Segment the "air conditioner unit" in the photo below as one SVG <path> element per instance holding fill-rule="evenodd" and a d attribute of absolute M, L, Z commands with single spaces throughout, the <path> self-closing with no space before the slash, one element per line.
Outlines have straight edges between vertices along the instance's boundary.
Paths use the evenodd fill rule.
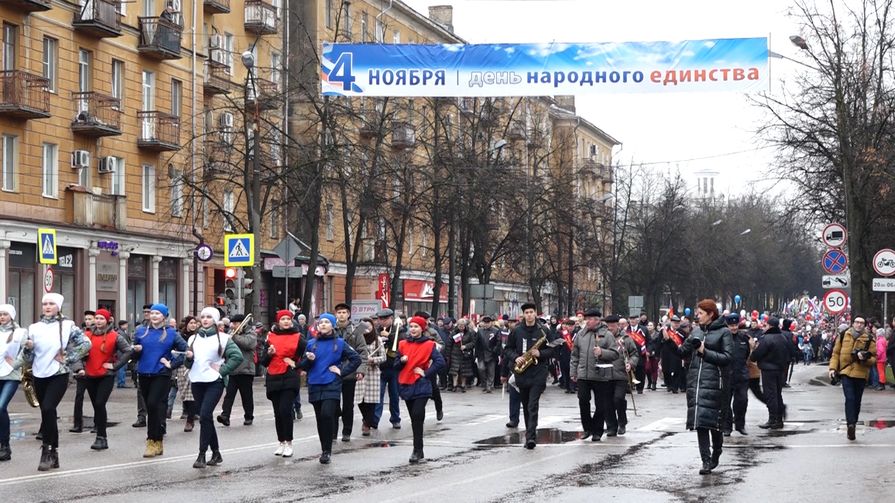
<path fill-rule="evenodd" d="M 233 128 L 234 124 L 234 116 L 230 113 L 224 113 L 220 115 L 219 122 L 221 128 L 226 129 Z"/>
<path fill-rule="evenodd" d="M 114 173 L 116 161 L 115 157 L 111 156 L 105 156 L 100 159 L 98 169 L 98 173 L 102 174 L 107 173 Z"/>
<path fill-rule="evenodd" d="M 222 43 L 222 39 L 221 35 L 217 34 L 214 34 L 210 36 L 209 41 L 209 47 L 212 48 L 220 48 L 223 46 Z"/>
<path fill-rule="evenodd" d="M 71 167 L 76 169 L 85 168 L 89 167 L 90 163 L 90 155 L 88 151 L 84 150 L 76 150 L 72 152 L 71 159 Z"/>

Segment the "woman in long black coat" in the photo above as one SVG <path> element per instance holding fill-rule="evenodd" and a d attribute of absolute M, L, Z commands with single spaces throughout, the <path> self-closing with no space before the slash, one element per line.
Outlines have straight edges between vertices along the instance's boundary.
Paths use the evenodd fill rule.
<path fill-rule="evenodd" d="M 687 382 L 687 428 L 697 430 L 702 465 L 699 474 L 709 474 L 718 464 L 723 444 L 722 425 L 722 416 L 727 409 L 729 388 L 726 367 L 730 365 L 733 349 L 733 338 L 720 315 L 715 300 L 705 299 L 698 303 L 696 311 L 697 325 L 679 350 L 683 358 L 691 358 Z"/>

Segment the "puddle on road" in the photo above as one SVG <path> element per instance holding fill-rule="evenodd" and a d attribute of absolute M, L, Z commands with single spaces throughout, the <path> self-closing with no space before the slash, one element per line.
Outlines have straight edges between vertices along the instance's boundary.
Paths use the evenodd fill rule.
<path fill-rule="evenodd" d="M 802 430 L 787 430 L 771 430 L 767 432 L 766 437 L 787 437 L 809 433 L 814 432 L 814 429 Z"/>
<path fill-rule="evenodd" d="M 874 419 L 876 420 L 868 420 L 864 422 L 867 427 L 879 429 L 884 429 L 892 427 L 895 427 L 895 420 Z"/>
<path fill-rule="evenodd" d="M 361 448 L 367 449 L 368 448 L 385 448 L 396 447 L 400 445 L 398 442 L 388 441 L 378 441 L 376 442 L 372 442 L 362 446 Z"/>
<path fill-rule="evenodd" d="M 537 429 L 537 444 L 560 444 L 581 439 L 584 433 L 580 431 L 566 431 L 554 428 Z M 525 439 L 525 432 L 521 431 L 484 439 L 474 442 L 474 444 L 495 446 L 500 445 L 510 445 L 523 444 Z"/>

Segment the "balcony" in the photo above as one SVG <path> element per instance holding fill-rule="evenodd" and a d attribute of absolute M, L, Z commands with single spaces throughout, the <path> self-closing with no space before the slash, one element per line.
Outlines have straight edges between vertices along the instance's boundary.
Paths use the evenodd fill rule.
<path fill-rule="evenodd" d="M 121 2 L 118 0 L 87 0 L 85 4 L 76 11 L 73 22 L 74 28 L 78 30 L 100 38 L 121 36 L 121 16 L 119 7 Z"/>
<path fill-rule="evenodd" d="M 98 192 L 92 192 L 85 188 L 77 185 L 71 185 L 66 190 L 66 203 L 67 211 L 71 216 L 72 223 L 79 226 L 96 229 L 125 230 L 127 218 L 126 210 L 127 206 L 125 196 L 104 194 Z"/>
<path fill-rule="evenodd" d="M 42 77 L 19 70 L 8 70 L 0 72 L 0 116 L 4 116 L 27 119 L 50 118 L 49 92 L 47 88 L 49 81 Z"/>
<path fill-rule="evenodd" d="M 70 125 L 73 132 L 92 137 L 100 137 L 121 135 L 120 117 L 121 115 L 119 99 L 93 92 L 74 92 L 71 97 L 77 105 L 78 113 Z"/>
<path fill-rule="evenodd" d="M 392 132 L 392 139 L 391 146 L 395 149 L 405 149 L 413 147 L 415 144 L 415 130 L 411 124 L 405 123 L 396 123 Z"/>
<path fill-rule="evenodd" d="M 246 106 L 249 111 L 253 107 L 257 107 L 258 110 L 272 110 L 278 108 L 279 87 L 276 82 L 255 76 L 248 81 L 245 98 Z"/>
<path fill-rule="evenodd" d="M 138 147 L 157 152 L 179 150 L 180 146 L 180 121 L 179 117 L 157 111 L 140 111 L 136 114 L 141 125 L 140 135 L 137 140 Z"/>
<path fill-rule="evenodd" d="M 216 65 L 212 64 L 210 61 L 206 61 L 203 85 L 203 90 L 206 95 L 211 95 L 228 94 L 232 89 L 232 83 L 230 80 L 229 67 Z"/>
<path fill-rule="evenodd" d="M 168 60 L 181 58 L 181 49 L 182 27 L 178 24 L 170 20 L 158 17 L 139 17 L 140 31 L 140 38 L 137 50 L 142 54 L 158 60 Z"/>
<path fill-rule="evenodd" d="M 380 115 L 377 113 L 365 112 L 361 112 L 358 118 L 359 122 L 358 133 L 359 138 L 368 139 L 377 137 L 380 123 Z"/>
<path fill-rule="evenodd" d="M 29 13 L 39 11 L 46 11 L 52 9 L 51 0 L 3 0 L 2 4 L 7 6 L 16 11 Z"/>
<path fill-rule="evenodd" d="M 231 12 L 230 5 L 230 0 L 204 0 L 203 4 L 205 14 L 226 14 Z"/>
<path fill-rule="evenodd" d="M 268 35 L 277 33 L 277 16 L 276 9 L 273 5 L 261 0 L 246 0 L 245 5 L 245 10 L 244 27 L 245 31 L 257 35 Z"/>
<path fill-rule="evenodd" d="M 603 165 L 594 158 L 590 157 L 579 158 L 578 167 L 583 171 L 585 171 L 589 174 L 596 176 L 603 177 Z"/>

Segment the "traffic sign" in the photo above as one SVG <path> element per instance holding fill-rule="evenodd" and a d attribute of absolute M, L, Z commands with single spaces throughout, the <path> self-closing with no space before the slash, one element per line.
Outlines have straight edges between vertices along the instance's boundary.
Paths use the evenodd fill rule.
<path fill-rule="evenodd" d="M 824 289 L 843 288 L 848 288 L 850 284 L 850 276 L 846 274 L 841 275 L 826 275 L 822 276 L 822 286 Z"/>
<path fill-rule="evenodd" d="M 823 307 L 829 312 L 834 315 L 840 314 L 846 310 L 848 306 L 848 296 L 846 292 L 840 289 L 834 289 L 828 291 L 823 298 Z"/>
<path fill-rule="evenodd" d="M 51 267 L 48 266 L 45 272 L 44 279 L 44 285 L 45 293 L 49 293 L 53 291 L 54 281 L 54 273 Z"/>
<path fill-rule="evenodd" d="M 254 265 L 254 236 L 251 234 L 226 234 L 224 238 L 225 249 L 224 264 L 227 267 L 250 267 Z"/>
<path fill-rule="evenodd" d="M 887 248 L 878 251 L 874 256 L 873 261 L 873 268 L 876 273 L 882 276 L 887 277 L 895 275 L 895 250 Z"/>
<path fill-rule="evenodd" d="M 846 255 L 842 250 L 836 249 L 829 249 L 824 255 L 822 259 L 822 267 L 827 273 L 836 275 L 844 272 L 848 266 L 848 260 Z"/>
<path fill-rule="evenodd" d="M 844 226 L 838 223 L 829 223 L 823 230 L 821 236 L 823 241 L 828 247 L 835 248 L 841 248 L 847 241 L 847 232 Z"/>
<path fill-rule="evenodd" d="M 895 292 L 895 278 L 874 278 L 872 282 L 872 290 L 876 292 Z"/>
<path fill-rule="evenodd" d="M 39 264 L 56 265 L 58 262 L 58 257 L 56 243 L 56 230 L 47 228 L 38 228 L 38 238 Z"/>

